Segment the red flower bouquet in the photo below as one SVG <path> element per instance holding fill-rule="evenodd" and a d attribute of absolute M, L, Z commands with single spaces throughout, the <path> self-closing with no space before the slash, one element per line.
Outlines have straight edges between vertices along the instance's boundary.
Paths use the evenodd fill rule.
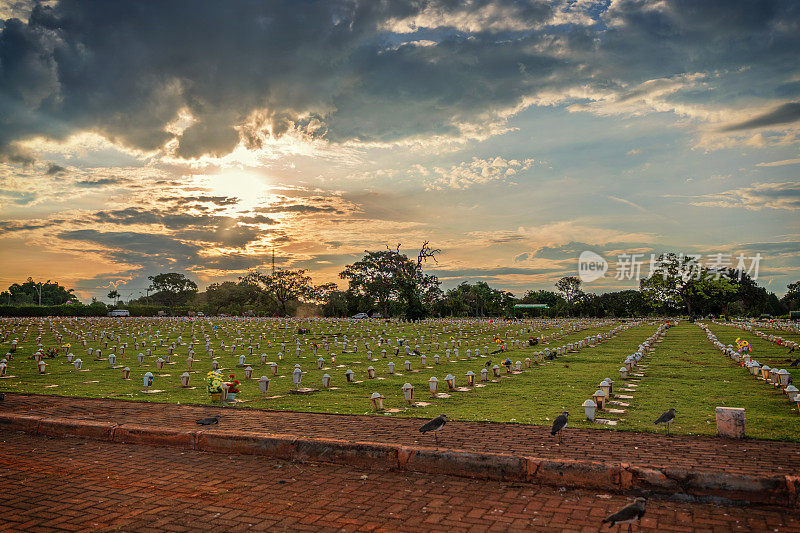
<path fill-rule="evenodd" d="M 240 383 L 239 381 L 235 379 L 235 376 L 236 375 L 232 374 L 228 376 L 231 380 L 232 381 L 226 383 L 228 387 L 228 393 L 232 393 L 234 394 L 239 392 L 239 390 L 238 386 Z"/>

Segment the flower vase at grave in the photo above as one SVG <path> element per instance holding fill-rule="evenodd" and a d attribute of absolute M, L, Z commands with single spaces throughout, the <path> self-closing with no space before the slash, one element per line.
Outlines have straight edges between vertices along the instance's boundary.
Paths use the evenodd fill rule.
<path fill-rule="evenodd" d="M 438 379 L 434 376 L 429 379 L 429 389 L 431 394 L 433 395 L 437 393 L 438 387 Z"/>
<path fill-rule="evenodd" d="M 190 375 L 188 372 L 184 372 L 180 377 L 181 385 L 183 387 L 189 387 Z"/>
<path fill-rule="evenodd" d="M 162 370 L 165 362 L 163 358 L 159 357 L 156 361 L 156 366 L 158 370 Z"/>
<path fill-rule="evenodd" d="M 191 356 L 187 358 L 186 361 L 187 370 L 191 370 L 193 363 L 194 359 Z"/>
<path fill-rule="evenodd" d="M 0 363 L 0 376 L 4 376 L 6 375 L 7 365 L 6 363 Z"/>
<path fill-rule="evenodd" d="M 110 366 L 114 366 L 116 362 L 116 355 L 112 353 L 108 356 L 109 367 Z"/>
<path fill-rule="evenodd" d="M 485 382 L 488 381 L 488 374 L 489 372 L 487 368 L 483 368 L 482 370 L 481 368 L 481 381 Z"/>
<path fill-rule="evenodd" d="M 425 355 L 421 355 L 420 357 L 420 361 L 422 366 L 426 366 L 427 361 L 427 357 Z"/>
<path fill-rule="evenodd" d="M 251 366 L 247 366 L 245 369 L 245 378 L 247 379 L 251 379 L 253 371 L 252 367 Z"/>
<path fill-rule="evenodd" d="M 238 357 L 239 365 L 241 366 L 245 365 L 246 360 L 246 356 L 243 354 Z"/>
<path fill-rule="evenodd" d="M 150 372 L 146 372 L 143 377 L 143 384 L 145 389 L 148 389 L 151 385 L 152 387 L 154 377 L 152 373 Z"/>
<path fill-rule="evenodd" d="M 448 374 L 445 379 L 446 382 L 450 391 L 454 391 L 455 389 L 455 378 L 452 374 Z"/>
<path fill-rule="evenodd" d="M 267 353 L 263 353 L 262 352 L 261 357 L 262 364 L 266 364 L 267 362 L 268 355 Z"/>
<path fill-rule="evenodd" d="M 277 363 L 272 362 L 270 366 L 273 375 L 277 375 L 278 373 L 278 367 Z"/>
<path fill-rule="evenodd" d="M 367 369 L 368 378 L 370 379 L 374 379 L 375 377 L 375 371 L 374 367 L 370 366 Z"/>
<path fill-rule="evenodd" d="M 76 359 L 75 359 L 74 363 L 73 363 L 76 370 L 81 370 L 82 362 L 80 358 Z"/>
<path fill-rule="evenodd" d="M 498 365 L 494 365 L 492 368 L 493 374 L 495 377 L 500 377 L 500 369 Z"/>
<path fill-rule="evenodd" d="M 410 371 L 411 369 L 411 362 L 408 360 L 407 359 L 404 363 L 404 367 L 406 371 Z"/>
<path fill-rule="evenodd" d="M 302 379 L 302 371 L 299 367 L 299 366 L 300 365 L 296 366 L 292 374 L 293 382 L 295 384 L 295 388 L 298 389 Z"/>
<path fill-rule="evenodd" d="M 122 369 L 123 379 L 126 380 L 130 379 L 130 368 L 126 367 Z"/>
<path fill-rule="evenodd" d="M 395 363 L 391 361 L 388 364 L 388 368 L 389 374 L 394 374 Z"/>
<path fill-rule="evenodd" d="M 217 360 L 213 360 L 212 363 L 212 369 L 214 370 L 218 370 L 219 368 L 219 363 Z"/>
<path fill-rule="evenodd" d="M 475 373 L 471 370 L 466 373 L 467 381 L 467 385 L 471 387 L 475 386 Z"/>
<path fill-rule="evenodd" d="M 347 382 L 350 383 L 354 381 L 354 374 L 353 370 L 349 369 L 345 372 Z"/>

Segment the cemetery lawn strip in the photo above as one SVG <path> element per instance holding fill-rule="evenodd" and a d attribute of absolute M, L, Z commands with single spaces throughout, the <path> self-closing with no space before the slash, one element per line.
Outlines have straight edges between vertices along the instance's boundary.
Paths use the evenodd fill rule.
<path fill-rule="evenodd" d="M 735 340 L 738 338 L 748 341 L 752 346 L 751 358 L 757 360 L 761 365 L 766 364 L 771 367 L 783 368 L 790 372 L 795 378 L 800 377 L 800 371 L 796 368 L 790 368 L 789 364 L 786 360 L 791 358 L 793 360 L 800 357 L 800 352 L 796 351 L 792 354 L 788 354 L 789 348 L 762 338 L 751 332 L 730 326 L 725 326 L 709 322 L 704 322 L 717 337 L 719 341 L 726 345 L 736 346 Z"/>
<path fill-rule="evenodd" d="M 539 323 L 533 332 L 518 333 L 526 324 L 499 322 L 481 332 L 476 329 L 480 348 L 496 349 L 491 334 L 513 331 L 522 346 L 504 353 L 468 360 L 448 361 L 443 347 L 426 351 L 428 368 L 422 368 L 418 356 L 393 355 L 395 346 L 371 344 L 374 361 L 368 361 L 362 344 L 356 353 L 341 353 L 340 347 L 313 355 L 306 344 L 299 359 L 294 353 L 294 329 L 278 331 L 269 349 L 264 344 L 246 360 L 254 369 L 252 380 L 244 380 L 244 369 L 235 367 L 242 350 L 221 350 L 217 339 L 213 344 L 225 376 L 233 372 L 241 382 L 237 407 L 308 412 L 430 418 L 446 412 L 454 420 L 509 422 L 548 425 L 563 409 L 570 412 L 569 427 L 652 432 L 662 431 L 651 423 L 670 406 L 678 408 L 678 418 L 671 428 L 674 433 L 714 435 L 716 431 L 714 410 L 715 406 L 746 407 L 748 437 L 800 441 L 800 416 L 784 394 L 770 389 L 716 350 L 697 325 L 684 322 L 668 331 L 655 352 L 632 400 L 621 414 L 598 412 L 597 416 L 619 421 L 618 427 L 604 426 L 586 421 L 581 404 L 592 395 L 604 377 L 613 379 L 616 393 L 625 385 L 618 372 L 626 357 L 636 351 L 638 345 L 657 330 L 658 320 L 624 330 L 612 339 L 508 376 L 503 365 L 499 381 L 467 392 L 452 392 L 450 398 L 431 398 L 427 382 L 432 375 L 439 379 L 439 392 L 448 392 L 444 376 L 454 374 L 457 388 L 466 385 L 466 371 L 473 370 L 480 385 L 480 372 L 488 360 L 500 365 L 505 358 L 523 361 L 545 347 L 553 348 L 613 329 L 620 321 L 573 332 L 535 347 L 523 346 L 527 337 L 558 332 L 561 326 Z M 189 390 L 180 386 L 180 375 L 186 371 L 187 344 L 176 348 L 172 363 L 159 372 L 154 359 L 166 355 L 169 342 L 178 339 L 178 331 L 168 332 L 166 346 L 159 346 L 141 367 L 135 356 L 144 349 L 131 346 L 117 358 L 117 365 L 131 367 L 131 379 L 123 382 L 121 368 L 111 369 L 107 360 L 95 361 L 75 339 L 68 339 L 87 372 L 77 372 L 63 355 L 48 360 L 47 374 L 38 375 L 34 361 L 27 358 L 35 349 L 34 325 L 7 372 L 17 377 L 0 379 L 0 391 L 216 406 L 205 391 L 205 377 L 211 362 L 202 345 L 196 345 Z M 711 324 L 712 329 L 726 345 L 738 336 L 750 340 L 759 358 L 770 349 L 776 356 L 786 349 L 740 330 Z M 263 331 L 260 323 L 214 322 L 220 325 L 220 337 L 228 347 L 235 337 Z M 406 324 L 397 327 L 387 326 L 386 338 L 425 334 L 425 343 L 441 326 Z M 291 371 L 296 362 L 305 370 L 301 385 L 321 390 L 307 395 L 289 394 L 293 387 Z M 431 404 L 424 407 L 407 407 L 400 387 L 408 381 L 415 387 L 414 401 Z M 398 409 L 397 413 L 377 412 L 370 407 L 369 397 L 374 391 L 383 394 L 385 409 Z M 152 389 L 165 391 L 151 394 L 142 393 L 142 375 L 148 370 L 156 375 Z M 257 380 L 262 374 L 271 377 L 269 399 L 262 399 Z M 269 353 L 268 361 L 279 362 L 279 375 L 273 377 L 268 366 L 262 365 L 259 352 Z M 56 345 L 52 332 L 44 326 L 42 345 Z M 276 357 L 284 331 L 286 336 L 286 354 L 281 362 Z M 333 390 L 320 389 L 323 373 L 331 374 Z M 352 368 L 359 383 L 346 383 L 344 371 Z M 464 321 L 465 339 L 476 337 L 468 333 L 480 325 Z M 367 379 L 366 367 L 373 366 L 379 379 Z M 321 337 L 318 325 L 316 332 L 300 338 L 308 341 Z M 440 342 L 459 335 L 449 331 L 441 333 Z M 325 357 L 324 370 L 316 369 L 317 356 Z M 388 375 L 388 361 L 395 362 L 395 375 Z M 197 331 L 198 340 L 209 330 L 207 324 Z M 403 369 L 405 359 L 412 361 L 412 373 Z M 182 335 L 185 342 L 191 338 L 188 325 Z M 338 355 L 335 366 L 329 361 L 332 350 Z M 461 359 L 466 359 L 466 343 L 459 350 Z M 90 340 L 86 346 L 101 347 L 100 341 Z M 346 327 L 333 330 L 352 336 Z M 440 354 L 440 364 L 434 364 L 434 354 Z M 387 349 L 387 358 L 381 358 L 381 349 Z M 729 342 L 723 329 L 733 335 Z"/>
<path fill-rule="evenodd" d="M 385 359 L 380 356 L 380 350 L 372 346 L 374 361 L 368 361 L 362 347 L 355 353 L 337 353 L 336 365 L 330 363 L 330 353 L 319 352 L 326 360 L 323 370 L 317 369 L 315 356 L 306 349 L 299 358 L 292 354 L 279 361 L 273 356 L 278 351 L 274 340 L 269 359 L 279 362 L 279 374 L 274 377 L 256 354 L 247 359 L 254 369 L 252 380 L 244 380 L 244 369 L 235 367 L 241 350 L 235 352 L 215 350 L 226 376 L 232 372 L 241 382 L 238 398 L 247 400 L 236 407 L 346 414 L 383 414 L 372 409 L 368 398 L 373 391 L 385 395 L 385 408 L 404 410 L 393 415 L 427 418 L 446 412 L 454 419 L 504 421 L 545 424 L 566 407 L 574 411 L 593 392 L 604 377 L 612 377 L 617 364 L 657 327 L 653 325 L 630 328 L 616 338 L 575 354 L 569 354 L 508 377 L 501 363 L 506 358 L 522 361 L 544 347 L 553 348 L 613 329 L 616 323 L 569 333 L 542 346 L 515 348 L 508 352 L 468 360 L 448 361 L 443 348 L 427 353 L 427 368 L 422 368 L 418 357 L 393 354 L 393 347 Z M 211 361 L 198 347 L 190 379 L 191 390 L 180 387 L 180 375 L 186 371 L 184 345 L 171 359 L 176 363 L 157 371 L 154 359 L 167 353 L 162 346 L 140 367 L 135 357 L 141 349 L 129 349 L 117 359 L 117 365 L 127 365 L 131 370 L 131 379 L 123 382 L 121 369 L 110 369 L 107 361 L 94 361 L 81 345 L 73 350 L 82 360 L 84 371 L 76 371 L 63 355 L 48 360 L 47 374 L 38 375 L 34 362 L 23 357 L 34 348 L 30 338 L 12 363 L 13 378 L 0 380 L 0 390 L 44 394 L 129 400 L 213 405 L 205 389 L 205 376 Z M 448 399 L 430 398 L 428 379 L 435 375 L 439 380 L 439 392 L 448 392 L 444 378 L 449 372 L 456 377 L 456 386 L 465 386 L 468 369 L 476 373 L 476 383 L 480 383 L 480 372 L 488 360 L 501 366 L 502 374 L 498 381 L 468 392 L 454 392 Z M 300 386 L 322 389 L 312 395 L 289 394 L 293 387 L 291 372 L 296 362 L 305 370 Z M 415 386 L 415 401 L 430 403 L 427 407 L 408 408 L 403 400 L 401 386 L 407 382 Z M 151 389 L 165 391 L 151 394 L 142 392 L 142 376 L 148 370 L 156 376 Z M 262 399 L 257 380 L 262 375 L 270 376 L 269 399 Z M 320 388 L 323 373 L 331 374 L 333 391 Z M 354 369 L 358 383 L 346 383 L 344 371 Z M 378 379 L 367 379 L 367 366 L 374 366 Z M 412 361 L 412 372 L 406 372 L 402 365 L 406 359 Z M 395 362 L 395 375 L 388 375 L 388 361 Z M 435 365 L 433 355 L 439 353 L 441 364 Z M 479 344 L 492 350 L 496 347 L 489 342 Z M 465 359 L 466 347 L 461 347 L 460 358 Z"/>
<path fill-rule="evenodd" d="M 800 441 L 800 420 L 795 403 L 790 402 L 784 393 L 756 379 L 743 368 L 715 348 L 696 324 L 681 322 L 679 326 L 670 329 L 649 360 L 649 366 L 632 400 L 625 429 L 644 431 L 655 431 L 653 421 L 662 413 L 671 407 L 677 408 L 676 420 L 670 426 L 670 433 L 683 434 L 716 435 L 715 407 L 720 406 L 746 408 L 746 435 L 755 438 Z M 727 343 L 720 334 L 723 328 L 712 324 L 707 324 L 721 341 Z"/>

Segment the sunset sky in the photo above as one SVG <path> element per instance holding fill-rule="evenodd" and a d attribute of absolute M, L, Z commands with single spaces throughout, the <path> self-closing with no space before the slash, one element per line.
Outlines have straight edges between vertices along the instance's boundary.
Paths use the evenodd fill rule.
<path fill-rule="evenodd" d="M 614 262 L 621 253 L 761 254 L 759 282 L 780 295 L 800 271 L 800 2 L 727 0 L 377 1 L 66 1 L 37 4 L 23 0 L 0 0 L 0 288 L 27 277 L 57 280 L 87 299 L 118 287 L 125 300 L 143 295 L 147 276 L 166 271 L 185 272 L 201 285 L 237 278 L 251 269 L 269 270 L 273 247 L 278 267 L 309 269 L 316 283 L 338 280 L 337 273 L 367 250 L 398 245 L 412 255 L 425 239 L 443 252 L 431 269 L 447 289 L 464 280 L 481 280 L 519 294 L 529 289 L 551 289 L 557 277 L 577 274 L 577 256 L 588 249 Z M 611 275 L 586 286 L 593 292 L 636 286 L 635 280 L 617 280 Z"/>

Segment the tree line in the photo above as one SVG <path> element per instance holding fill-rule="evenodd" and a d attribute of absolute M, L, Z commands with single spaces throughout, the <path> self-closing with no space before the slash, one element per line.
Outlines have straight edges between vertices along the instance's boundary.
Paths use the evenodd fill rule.
<path fill-rule="evenodd" d="M 424 271 L 427 261 L 436 261 L 438 251 L 425 242 L 414 260 L 401 252 L 400 245 L 393 249 L 366 251 L 361 259 L 345 267 L 338 276 L 348 285 L 342 290 L 334 283 L 316 285 L 305 269 L 281 269 L 268 273 L 253 271 L 233 281 L 213 283 L 202 293 L 192 280 L 180 273 L 163 273 L 149 277 L 153 294 L 126 302 L 124 306 L 136 314 L 152 314 L 161 309 L 174 313 L 203 312 L 210 315 L 313 316 L 344 317 L 367 311 L 371 316 L 400 317 L 412 320 L 433 317 L 593 316 L 600 317 L 700 315 L 749 316 L 771 315 L 780 316 L 800 308 L 800 282 L 791 283 L 783 299 L 759 286 L 747 273 L 732 269 L 714 270 L 686 264 L 687 258 L 673 254 L 662 255 L 652 275 L 641 280 L 639 288 L 598 294 L 584 292 L 580 278 L 564 276 L 555 283 L 554 290 L 529 290 L 520 299 L 510 292 L 494 288 L 485 282 L 464 282 L 444 292 L 437 277 Z M 0 302 L 8 307 L 39 304 L 56 306 L 76 301 L 71 291 L 54 282 L 36 284 L 30 277 L 26 283 L 13 285 L 0 294 Z M 547 309 L 523 310 L 514 308 L 518 304 L 547 304 Z M 121 306 L 119 293 L 114 289 L 107 294 L 113 306 Z"/>

